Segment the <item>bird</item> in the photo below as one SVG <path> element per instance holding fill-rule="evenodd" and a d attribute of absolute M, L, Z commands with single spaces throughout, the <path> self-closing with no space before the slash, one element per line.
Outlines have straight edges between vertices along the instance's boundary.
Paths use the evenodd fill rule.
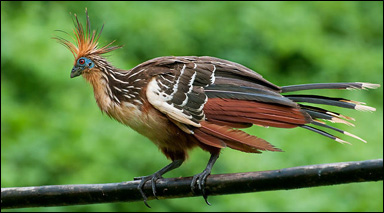
<path fill-rule="evenodd" d="M 278 86 L 265 79 L 257 72 L 238 63 L 210 56 L 163 56 L 146 61 L 128 70 L 120 69 L 112 65 L 103 55 L 122 47 L 112 45 L 115 41 L 99 47 L 99 40 L 104 24 L 99 31 L 91 29 L 89 16 L 86 8 L 86 24 L 85 28 L 74 13 L 74 43 L 60 36 L 52 37 L 70 50 L 75 59 L 69 78 L 81 76 L 92 85 L 95 99 L 100 110 L 119 122 L 131 128 L 152 141 L 171 162 L 163 168 L 148 176 L 135 177 L 134 180 L 140 180 L 138 188 L 146 206 L 148 197 L 143 191 L 144 184 L 151 181 L 152 193 L 157 199 L 156 183 L 164 174 L 181 166 L 188 157 L 188 152 L 196 146 L 210 153 L 210 158 L 206 167 L 202 172 L 193 176 L 191 183 L 191 189 L 193 193 L 201 192 L 207 204 L 206 181 L 222 149 L 226 147 L 247 153 L 260 153 L 264 151 L 280 152 L 282 150 L 263 139 L 245 132 L 241 130 L 255 125 L 265 127 L 290 128 L 300 127 L 314 132 L 343 144 L 350 143 L 320 128 L 341 133 L 362 141 L 366 141 L 350 133 L 327 124 L 327 122 L 352 125 L 353 118 L 312 104 L 328 105 L 364 111 L 375 111 L 375 108 L 368 106 L 364 103 L 346 99 L 316 95 L 296 94 L 284 94 L 288 92 L 323 89 L 345 89 L 350 90 L 379 88 L 379 84 L 359 82 L 337 83 L 317 83 L 283 86 Z"/>

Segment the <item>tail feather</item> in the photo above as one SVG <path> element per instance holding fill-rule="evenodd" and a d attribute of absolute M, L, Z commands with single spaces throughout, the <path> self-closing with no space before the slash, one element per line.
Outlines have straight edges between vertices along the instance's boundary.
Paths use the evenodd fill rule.
<path fill-rule="evenodd" d="M 295 108 L 273 104 L 264 103 L 253 101 L 239 100 L 216 98 L 210 98 L 206 104 L 204 110 L 207 120 L 214 124 L 214 121 L 221 121 L 226 122 L 229 126 L 233 127 L 238 124 L 256 124 L 265 126 L 269 126 L 285 128 L 290 128 L 305 124 L 313 120 L 305 112 L 298 108 L 296 103 L 293 102 L 297 108 Z"/>
<path fill-rule="evenodd" d="M 209 99 L 215 98 L 228 99 L 243 100 L 250 101 L 254 101 L 266 103 L 277 104 L 284 106 L 296 107 L 296 104 L 287 98 L 276 92 L 264 89 L 247 87 L 243 86 L 223 85 L 211 85 L 204 90 Z"/>
<path fill-rule="evenodd" d="M 352 145 L 349 142 L 342 140 L 339 138 L 331 134 L 316 128 L 306 125 L 302 125 L 301 127 L 312 131 L 327 137 L 332 139 L 340 143 L 344 143 Z"/>
<path fill-rule="evenodd" d="M 359 137 L 343 130 L 336 128 L 332 126 L 327 125 L 323 123 L 316 121 L 314 121 L 310 124 L 312 124 L 323 127 L 328 128 L 341 133 L 347 135 L 351 137 L 353 137 L 365 143 L 366 143 L 366 141 Z"/>
<path fill-rule="evenodd" d="M 326 110 L 321 108 L 310 106 L 308 106 L 300 104 L 300 107 L 309 114 L 312 118 L 313 119 L 322 119 L 327 120 L 334 123 L 343 123 L 350 126 L 354 126 L 355 125 L 345 120 L 352 120 L 354 121 L 355 119 L 351 117 L 345 116 L 335 112 L 329 111 Z"/>
<path fill-rule="evenodd" d="M 303 105 L 305 104 L 299 104 L 301 109 L 302 109 L 308 112 L 309 114 L 313 112 L 314 114 L 310 116 L 313 118 L 318 118 L 330 120 L 334 117 L 343 119 L 355 121 L 355 119 L 351 117 L 343 115 L 339 113 L 327 110 L 318 107 Z"/>
<path fill-rule="evenodd" d="M 199 129 L 196 129 L 194 135 L 197 139 L 207 145 L 212 146 L 218 148 L 224 148 L 227 146 L 225 142 L 222 139 L 218 138 L 206 133 L 203 131 Z"/>
<path fill-rule="evenodd" d="M 376 109 L 372 107 L 366 106 L 365 107 L 365 103 L 349 100 L 342 98 L 337 98 L 314 95 L 283 95 L 286 97 L 295 102 L 300 102 L 299 106 L 312 117 L 313 121 L 309 122 L 311 124 L 327 128 L 355 138 L 362 141 L 366 143 L 366 141 L 357 136 L 345 131 L 325 124 L 326 123 L 319 122 L 318 118 L 319 119 L 327 120 L 331 122 L 338 123 L 343 123 L 351 126 L 355 125 L 345 120 L 350 120 L 354 121 L 356 119 L 346 116 L 342 115 L 338 113 L 326 110 L 322 108 L 300 104 L 303 102 L 309 103 L 329 105 L 353 109 L 361 111 L 375 111 Z M 354 83 L 324 83 L 312 84 L 294 85 L 281 87 L 282 93 L 289 92 L 299 91 L 303 90 L 322 89 L 347 89 L 351 90 L 356 89 L 375 89 L 381 86 L 378 84 L 356 82 Z M 312 131 L 332 139 L 340 143 L 344 143 L 351 144 L 329 133 L 311 126 L 305 125 L 301 125 L 301 127 Z"/>
<path fill-rule="evenodd" d="M 229 147 L 235 149 L 245 152 L 258 153 L 262 151 L 282 151 L 262 139 L 248 134 L 240 130 L 233 128 L 246 128 L 253 125 L 266 126 L 285 128 L 301 127 L 332 139 L 340 143 L 351 144 L 336 136 L 320 129 L 313 127 L 313 125 L 332 130 L 365 142 L 363 139 L 348 132 L 326 124 L 323 120 L 335 123 L 343 123 L 347 125 L 355 126 L 348 121 L 353 121 L 356 119 L 322 108 L 313 106 L 309 106 L 303 103 L 321 104 L 353 109 L 363 111 L 375 111 L 375 108 L 363 105 L 366 104 L 342 98 L 338 98 L 315 95 L 283 95 L 271 90 L 266 91 L 258 87 L 257 88 L 244 86 L 224 85 L 212 85 L 204 90 L 209 99 L 204 106 L 205 121 L 200 122 L 201 128 L 194 128 L 194 135 L 201 143 L 212 147 L 219 148 Z M 305 90 L 320 89 L 373 89 L 381 86 L 377 84 L 355 82 L 357 83 L 332 83 L 314 84 L 294 85 L 281 87 L 281 93 Z"/>
<path fill-rule="evenodd" d="M 281 87 L 282 91 L 282 93 L 289 92 L 299 91 L 303 90 L 322 89 L 375 89 L 381 86 L 379 84 L 365 83 L 359 82 L 355 82 L 353 83 L 323 83 L 307 84 L 295 85 L 285 86 Z"/>
<path fill-rule="evenodd" d="M 219 139 L 225 143 L 229 147 L 245 152 L 260 153 L 260 151 L 282 151 L 269 143 L 262 139 L 248 134 L 240 130 L 236 130 L 231 128 L 227 126 L 222 126 L 218 125 L 205 121 L 203 121 L 200 128 L 196 129 L 195 134 L 194 134 L 198 139 L 204 137 L 204 140 L 200 140 L 201 142 L 211 146 L 209 139 L 215 138 Z M 223 146 L 223 143 L 218 146 Z"/>
<path fill-rule="evenodd" d="M 366 111 L 375 111 L 376 109 L 372 107 L 366 106 L 364 106 L 365 103 L 353 101 L 347 99 L 341 98 L 335 98 L 323 96 L 313 95 L 286 95 L 284 96 L 295 102 L 304 102 L 309 103 L 320 104 L 336 106 L 344 108 L 357 109 L 355 110 Z"/>
<path fill-rule="evenodd" d="M 244 122 L 239 122 L 239 120 L 236 120 L 232 122 L 227 120 L 220 120 L 216 118 L 212 119 L 211 117 L 209 120 L 209 121 L 215 124 L 219 125 L 228 126 L 232 128 L 248 128 L 252 126 L 254 124 L 250 123 Z"/>

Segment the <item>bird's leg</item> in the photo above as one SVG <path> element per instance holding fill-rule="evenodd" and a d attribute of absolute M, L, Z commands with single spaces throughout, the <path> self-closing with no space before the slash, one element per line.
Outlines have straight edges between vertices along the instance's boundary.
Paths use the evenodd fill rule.
<path fill-rule="evenodd" d="M 152 184 L 152 190 L 153 194 L 157 200 L 156 189 L 156 181 L 161 178 L 162 178 L 162 175 L 170 171 L 179 167 L 180 167 L 184 160 L 174 160 L 173 162 L 168 165 L 151 175 L 139 177 L 135 177 L 134 180 L 141 180 L 140 184 L 138 185 L 138 189 L 140 192 L 143 198 L 145 205 L 150 208 L 146 201 L 147 201 L 147 197 L 143 191 L 143 188 L 146 182 L 150 180 L 151 180 Z"/>
<path fill-rule="evenodd" d="M 210 175 L 212 168 L 219 156 L 219 152 L 215 153 L 211 153 L 211 156 L 206 167 L 203 172 L 198 174 L 194 176 L 193 177 L 191 184 L 191 189 L 194 194 L 196 194 L 195 190 L 196 186 L 197 185 L 202 194 L 204 198 L 206 203 L 209 205 L 211 205 L 207 200 L 207 196 L 205 190 L 205 185 L 207 177 Z"/>

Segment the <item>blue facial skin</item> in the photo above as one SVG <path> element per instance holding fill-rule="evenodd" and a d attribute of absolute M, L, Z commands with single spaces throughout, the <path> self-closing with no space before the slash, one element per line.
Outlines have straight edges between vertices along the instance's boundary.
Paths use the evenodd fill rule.
<path fill-rule="evenodd" d="M 73 68 L 71 72 L 70 77 L 73 78 L 78 76 L 82 74 L 83 70 L 88 69 L 90 69 L 94 67 L 94 62 L 91 60 L 85 57 L 82 57 L 78 59 L 75 66 Z"/>

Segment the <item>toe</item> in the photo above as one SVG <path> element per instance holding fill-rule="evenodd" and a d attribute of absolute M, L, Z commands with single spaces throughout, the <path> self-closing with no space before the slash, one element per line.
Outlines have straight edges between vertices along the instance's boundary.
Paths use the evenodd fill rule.
<path fill-rule="evenodd" d="M 195 187 L 197 183 L 198 175 L 197 175 L 193 176 L 193 178 L 190 187 L 191 185 L 191 191 L 195 194 L 196 194 L 195 189 L 197 187 Z"/>
<path fill-rule="evenodd" d="M 157 194 L 156 185 L 156 181 L 162 177 L 160 176 L 161 177 L 154 176 L 154 178 L 153 176 L 151 180 L 152 182 L 152 191 L 155 198 L 158 199 Z"/>
<path fill-rule="evenodd" d="M 208 205 L 212 205 L 208 202 L 207 197 L 209 196 L 207 196 L 205 188 L 206 180 L 210 173 L 209 173 L 205 171 L 201 173 L 194 176 L 191 183 L 191 189 L 194 194 L 196 194 L 195 188 L 196 189 L 197 187 L 200 191 L 205 201 Z"/>
<path fill-rule="evenodd" d="M 144 202 L 147 207 L 151 208 L 147 202 L 148 199 L 143 190 L 144 186 L 146 182 L 153 179 L 152 175 L 148 176 L 146 176 L 134 178 L 137 180 L 141 180 L 141 181 L 138 186 L 138 189 L 142 197 Z"/>

